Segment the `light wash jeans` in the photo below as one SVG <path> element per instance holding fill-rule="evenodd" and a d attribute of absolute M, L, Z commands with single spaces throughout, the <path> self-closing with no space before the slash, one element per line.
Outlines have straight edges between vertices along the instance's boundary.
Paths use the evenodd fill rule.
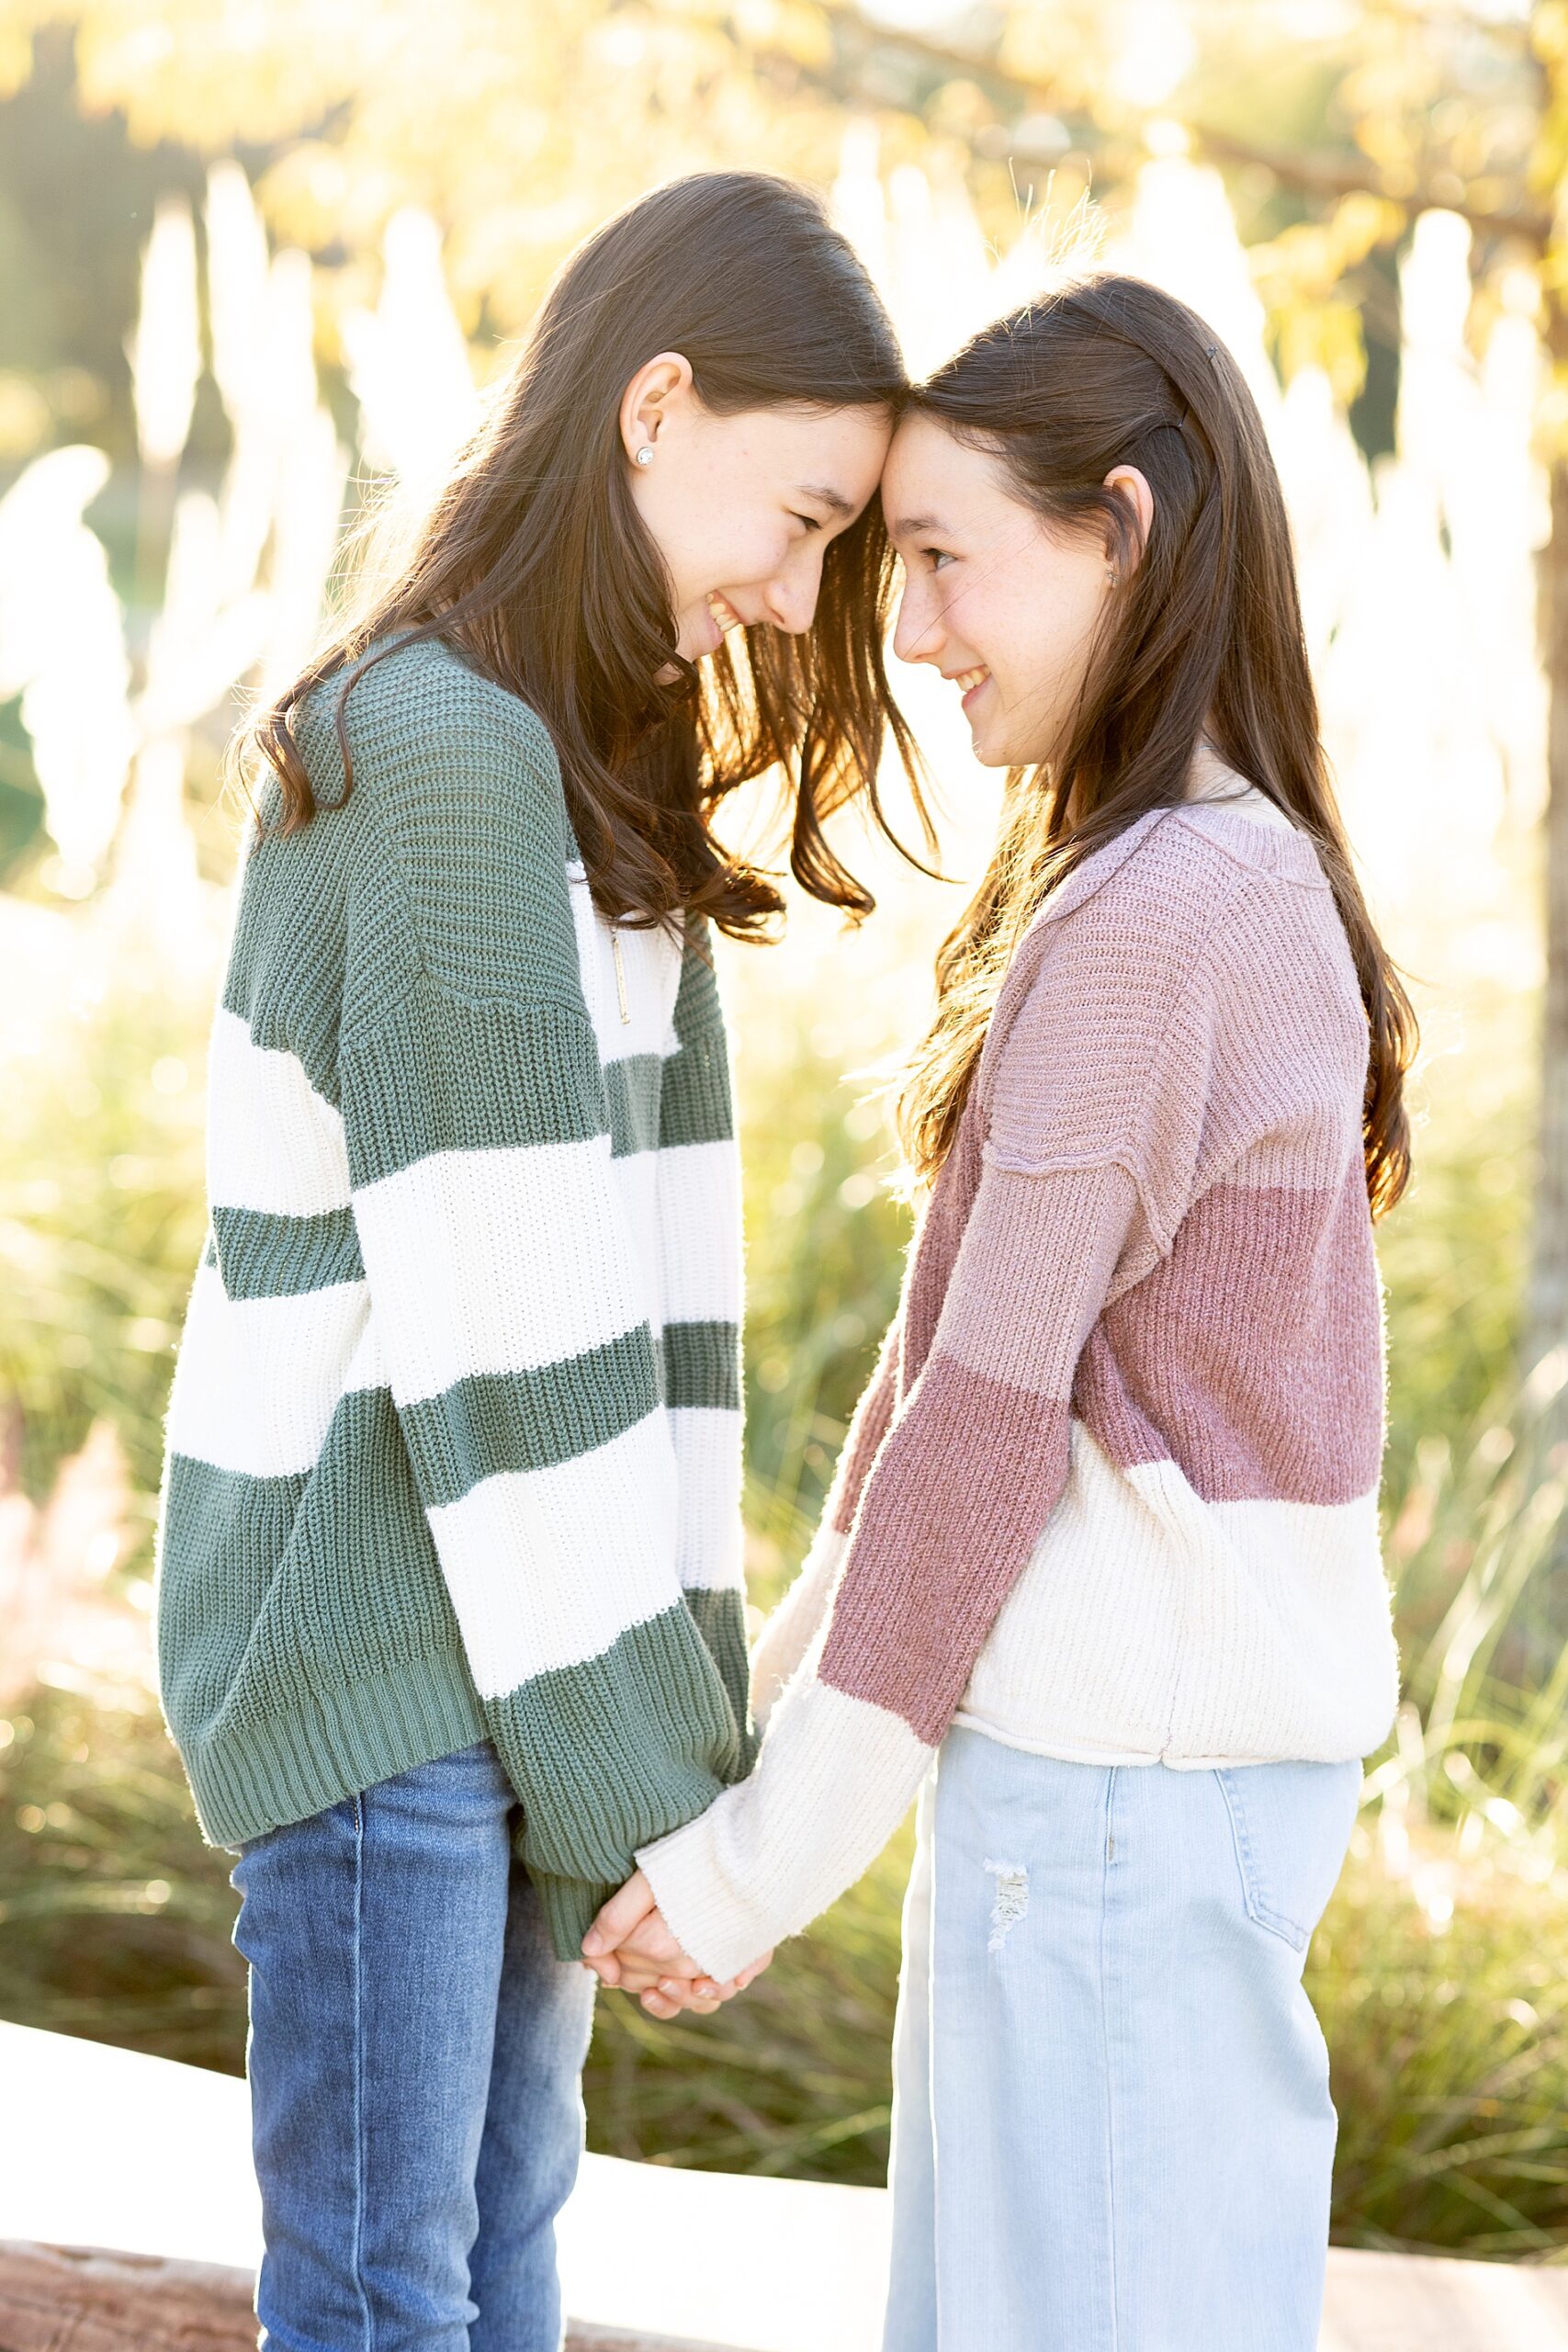
<path fill-rule="evenodd" d="M 961 1728 L 949 1734 L 921 1802 L 895 2043 L 893 2261 L 884 2352 L 1314 2352 L 1322 2302 L 1336 2121 L 1323 2037 L 1300 1981 L 1306 1947 L 1341 1868 L 1359 1797 L 1360 1764 L 1277 1763 L 1183 1772 L 1156 1765 L 1109 1769 L 1043 1758 Z"/>
<path fill-rule="evenodd" d="M 412 1770 L 245 1846 L 232 1877 L 243 1898 L 234 1939 L 251 1966 L 248 2065 L 265 2243 L 256 2303 L 267 2352 L 558 2352 L 562 2326 L 552 2225 L 575 2180 L 584 2130 L 579 2079 L 591 2030 L 593 1978 L 554 1958 L 535 1896 L 510 1848 L 514 1795 L 487 1741 Z"/>

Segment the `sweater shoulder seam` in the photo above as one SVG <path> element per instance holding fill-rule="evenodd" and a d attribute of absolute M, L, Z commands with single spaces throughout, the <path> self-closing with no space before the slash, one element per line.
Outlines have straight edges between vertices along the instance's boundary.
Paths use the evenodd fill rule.
<path fill-rule="evenodd" d="M 578 1007 L 569 994 L 553 1001 L 547 988 L 536 1000 L 502 989 L 465 993 L 438 979 L 432 967 L 424 931 L 418 914 L 405 857 L 387 822 L 380 795 L 375 790 L 374 760 L 364 797 L 365 826 L 375 841 L 378 865 L 388 877 L 389 894 L 396 897 L 399 924 L 412 949 L 414 969 L 384 1016 L 389 1023 L 405 1009 L 421 983 L 449 1002 L 475 1010 L 486 1005 L 511 1004 L 521 1009 L 532 1002 L 557 1001 L 587 1020 L 586 1007 Z M 472 700 L 499 723 L 492 697 L 503 695 L 531 724 L 525 732 L 541 736 L 554 759 L 554 747 L 543 722 L 525 702 L 481 677 L 443 645 L 444 665 L 457 671 L 472 691 Z M 559 798 L 566 831 L 559 875 L 570 918 L 570 866 L 579 854 L 561 793 L 558 761 L 553 786 Z M 352 1032 L 353 1043 L 363 1042 L 378 1025 L 373 1023 L 365 1030 Z M 347 1049 L 351 1037 L 340 1036 L 339 1054 Z M 580 967 L 575 975 L 580 989 L 583 979 Z M 361 797 L 356 781 L 355 798 Z"/>
<path fill-rule="evenodd" d="M 981 1144 L 981 1158 L 987 1164 L 1007 1172 L 1032 1177 L 1077 1173 L 1092 1173 L 1114 1168 L 1125 1174 L 1134 1188 L 1147 1229 L 1162 1261 L 1169 1256 L 1174 1246 L 1174 1234 L 1168 1234 L 1149 1195 L 1138 1157 L 1130 1141 L 1084 1153 L 1046 1155 L 1041 1158 L 1008 1152 L 996 1147 L 987 1138 Z"/>
<path fill-rule="evenodd" d="M 468 1012 L 501 1012 L 525 1014 L 543 1012 L 559 1016 L 569 1024 L 586 1033 L 599 1060 L 597 1036 L 585 1005 L 569 997 L 540 990 L 537 994 L 511 990 L 468 991 L 455 989 L 436 977 L 423 964 L 391 1005 L 365 1025 L 339 1036 L 340 1057 L 371 1046 L 403 1016 L 421 989 L 450 1008 Z"/>

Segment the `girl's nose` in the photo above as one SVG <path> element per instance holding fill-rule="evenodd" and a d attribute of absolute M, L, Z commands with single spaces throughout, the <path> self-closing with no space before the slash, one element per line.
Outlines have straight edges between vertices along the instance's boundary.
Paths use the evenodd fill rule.
<path fill-rule="evenodd" d="M 803 635 L 811 626 L 817 603 L 818 584 L 814 582 L 807 587 L 799 582 L 774 582 L 769 589 L 766 599 L 770 615 L 774 626 L 787 635 Z"/>
<path fill-rule="evenodd" d="M 811 626 L 819 594 L 822 565 L 820 558 L 803 547 L 796 559 L 786 565 L 769 584 L 764 597 L 773 624 L 787 635 L 804 634 Z"/>
<path fill-rule="evenodd" d="M 896 657 L 908 663 L 940 660 L 943 639 L 939 607 L 907 582 L 900 597 L 893 641 Z"/>

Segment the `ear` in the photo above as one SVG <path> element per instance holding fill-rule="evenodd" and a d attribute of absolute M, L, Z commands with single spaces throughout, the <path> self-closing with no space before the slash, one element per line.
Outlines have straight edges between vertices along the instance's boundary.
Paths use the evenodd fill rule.
<path fill-rule="evenodd" d="M 665 351 L 645 363 L 628 382 L 620 405 L 619 424 L 622 442 L 627 457 L 635 460 L 637 450 L 648 446 L 657 448 L 659 436 L 673 409 L 693 393 L 694 379 L 690 362 L 681 353 Z"/>
<path fill-rule="evenodd" d="M 1155 513 L 1154 496 L 1146 477 L 1134 466 L 1123 464 L 1114 467 L 1105 478 L 1104 486 L 1131 510 L 1134 527 L 1134 543 L 1129 569 L 1135 570 L 1148 541 Z"/>

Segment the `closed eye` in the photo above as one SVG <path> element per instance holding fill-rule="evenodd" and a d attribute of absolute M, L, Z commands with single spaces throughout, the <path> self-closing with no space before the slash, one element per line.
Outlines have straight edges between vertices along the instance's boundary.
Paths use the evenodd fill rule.
<path fill-rule="evenodd" d="M 818 531 L 824 527 L 818 519 L 808 514 L 801 514 L 794 510 L 790 510 L 793 519 L 799 520 L 808 531 Z"/>

